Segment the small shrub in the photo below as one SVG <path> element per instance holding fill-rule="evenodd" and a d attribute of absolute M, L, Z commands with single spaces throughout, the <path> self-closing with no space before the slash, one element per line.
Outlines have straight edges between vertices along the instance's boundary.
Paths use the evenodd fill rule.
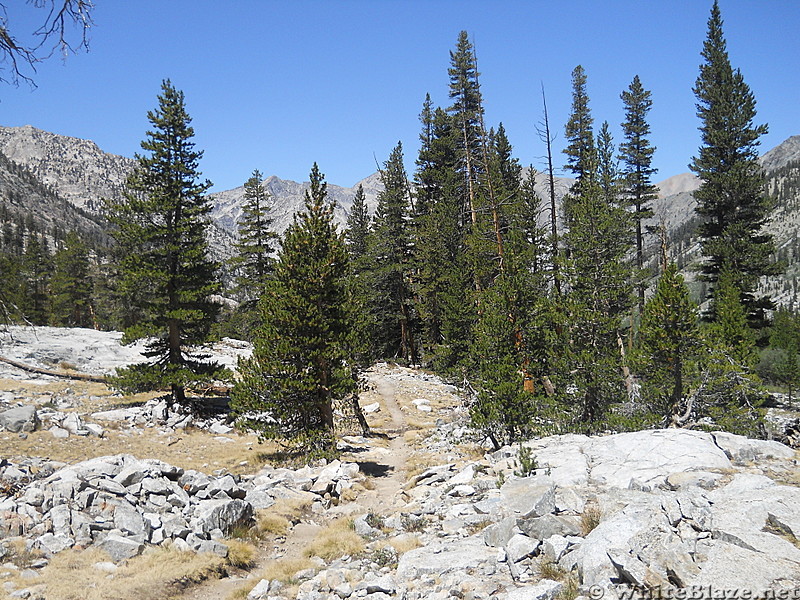
<path fill-rule="evenodd" d="M 518 458 L 515 462 L 517 467 L 513 473 L 519 477 L 527 477 L 535 473 L 536 469 L 538 468 L 537 459 L 530 448 L 520 444 L 518 454 Z"/>
<path fill-rule="evenodd" d="M 501 470 L 498 474 L 497 477 L 496 485 L 498 489 L 502 487 L 504 484 L 506 480 L 505 472 Z"/>
<path fill-rule="evenodd" d="M 387 567 L 394 568 L 397 566 L 398 558 L 398 552 L 391 546 L 384 546 L 374 551 L 368 558 L 372 562 L 376 564 L 380 567 Z"/>
<path fill-rule="evenodd" d="M 466 529 L 469 535 L 474 535 L 487 527 L 493 523 L 490 519 L 485 519 L 474 523 L 471 523 L 466 526 Z"/>
<path fill-rule="evenodd" d="M 556 581 L 561 581 L 565 577 L 566 573 L 559 565 L 548 558 L 542 556 L 537 565 L 537 572 L 541 579 L 548 579 Z"/>
<path fill-rule="evenodd" d="M 366 515 L 365 520 L 366 524 L 375 529 L 381 530 L 385 527 L 385 523 L 383 517 L 371 512 Z"/>
<path fill-rule="evenodd" d="M 425 519 L 420 517 L 415 517 L 404 513 L 401 517 L 401 525 L 403 529 L 408 532 L 423 532 L 425 529 Z"/>

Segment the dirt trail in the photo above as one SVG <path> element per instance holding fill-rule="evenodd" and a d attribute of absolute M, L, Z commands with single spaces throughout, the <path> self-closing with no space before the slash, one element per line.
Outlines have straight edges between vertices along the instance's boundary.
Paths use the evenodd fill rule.
<path fill-rule="evenodd" d="M 374 475 L 380 475 L 373 478 L 374 489 L 361 493 L 355 502 L 363 508 L 365 512 L 370 511 L 383 513 L 394 504 L 394 500 L 401 491 L 406 480 L 405 472 L 408 461 L 413 451 L 405 441 L 404 434 L 408 428 L 405 416 L 396 400 L 396 383 L 381 375 L 376 375 L 373 379 L 376 392 L 380 396 L 382 407 L 390 414 L 391 422 L 389 428 L 376 429 L 375 433 L 387 435 L 389 440 L 389 448 L 383 450 L 370 466 L 375 465 Z M 369 471 L 364 464 L 362 470 Z"/>
<path fill-rule="evenodd" d="M 382 514 L 391 513 L 406 481 L 406 466 L 414 450 L 405 442 L 404 433 L 409 429 L 405 416 L 396 398 L 397 383 L 380 373 L 373 373 L 370 379 L 383 410 L 389 414 L 390 421 L 381 423 L 373 428 L 375 444 L 365 453 L 344 454 L 341 459 L 359 463 L 362 472 L 370 476 L 371 489 L 360 492 L 356 499 L 342 506 L 340 510 L 333 509 L 326 515 L 320 515 L 292 527 L 284 541 L 260 548 L 257 564 L 247 573 L 239 573 L 222 579 L 209 581 L 188 590 L 180 597 L 186 600 L 225 600 L 231 597 L 235 590 L 249 581 L 254 583 L 258 581 L 258 575 L 269 562 L 282 558 L 300 558 L 303 550 L 315 537 L 322 527 L 325 516 L 332 517 L 343 513 L 357 515 L 372 512 Z M 385 437 L 389 442 L 387 448 L 377 441 Z"/>

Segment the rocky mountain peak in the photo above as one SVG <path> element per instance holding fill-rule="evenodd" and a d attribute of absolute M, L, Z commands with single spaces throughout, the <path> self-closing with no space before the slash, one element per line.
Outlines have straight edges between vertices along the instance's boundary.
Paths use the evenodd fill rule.
<path fill-rule="evenodd" d="M 134 164 L 133 159 L 103 152 L 94 141 L 60 135 L 41 130 L 29 125 L 19 127 L 0 127 L 0 149 L 8 158 L 30 170 L 40 181 L 56 190 L 60 196 L 79 208 L 94 211 L 98 210 L 103 198 L 113 198 L 118 196 L 127 176 Z"/>
<path fill-rule="evenodd" d="M 788 163 L 800 160 L 800 134 L 789 138 L 774 148 L 765 153 L 761 158 L 761 163 L 767 173 L 773 171 L 787 165 Z"/>

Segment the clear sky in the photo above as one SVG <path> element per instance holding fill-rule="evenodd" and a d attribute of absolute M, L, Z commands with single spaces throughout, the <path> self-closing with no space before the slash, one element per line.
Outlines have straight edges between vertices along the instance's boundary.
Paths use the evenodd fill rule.
<path fill-rule="evenodd" d="M 650 116 L 658 180 L 685 171 L 699 144 L 693 90 L 712 0 L 575 0 L 569 1 L 335 0 L 96 0 L 90 52 L 42 63 L 34 76 L 38 88 L 0 86 L 0 126 L 30 125 L 60 134 L 92 139 L 105 151 L 133 157 L 147 129 L 146 112 L 154 107 L 164 77 L 184 91 L 198 146 L 205 154 L 200 168 L 218 191 L 242 185 L 253 169 L 303 182 L 315 160 L 329 182 L 348 187 L 376 170 L 376 160 L 382 163 L 398 140 L 403 142 L 408 169 L 413 170 L 420 128 L 417 118 L 427 91 L 436 105 L 447 106 L 449 54 L 461 29 L 468 31 L 476 46 L 488 126 L 502 122 L 521 162 L 542 168 L 544 149 L 534 130 L 542 115 L 540 86 L 544 84 L 558 152 L 563 146 L 563 126 L 570 110 L 571 70 L 579 63 L 585 67 L 595 125 L 608 120 L 618 142 L 623 112 L 619 95 L 637 73 L 655 101 Z M 800 131 L 797 102 L 800 97 L 800 3 L 796 0 L 720 0 L 731 63 L 740 68 L 758 101 L 758 122 L 769 123 L 770 133 L 761 140 L 763 152 Z M 7 4 L 9 28 L 19 35 L 32 27 L 35 10 L 21 0 Z"/>

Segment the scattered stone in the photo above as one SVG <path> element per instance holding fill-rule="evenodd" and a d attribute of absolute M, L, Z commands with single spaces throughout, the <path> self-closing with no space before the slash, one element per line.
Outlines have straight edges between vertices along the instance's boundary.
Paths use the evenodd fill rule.
<path fill-rule="evenodd" d="M 22 432 L 30 432 L 35 431 L 40 423 L 37 412 L 35 407 L 31 405 L 24 405 L 0 412 L 0 427 L 7 431 L 15 433 Z"/>

